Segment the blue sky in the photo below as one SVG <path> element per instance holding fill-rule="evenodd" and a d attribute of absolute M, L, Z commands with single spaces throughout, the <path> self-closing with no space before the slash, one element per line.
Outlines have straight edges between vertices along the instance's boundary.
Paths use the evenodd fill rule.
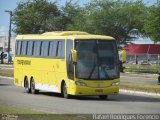
<path fill-rule="evenodd" d="M 22 1 L 24 0 L 0 0 L 0 36 L 3 35 L 8 35 L 9 21 L 9 14 L 3 11 L 8 10 L 14 10 L 16 7 L 18 2 Z M 91 0 L 73 0 L 73 2 L 79 1 L 77 2 L 81 5 L 85 4 Z M 144 2 L 145 3 L 149 5 L 153 5 L 156 1 L 157 0 L 143 0 Z M 70 1 L 68 0 L 57 0 L 59 5 L 61 5 L 65 4 L 66 1 Z M 56 1 L 54 0 L 49 0 L 52 1 Z M 12 24 L 12 28 L 14 27 Z"/>

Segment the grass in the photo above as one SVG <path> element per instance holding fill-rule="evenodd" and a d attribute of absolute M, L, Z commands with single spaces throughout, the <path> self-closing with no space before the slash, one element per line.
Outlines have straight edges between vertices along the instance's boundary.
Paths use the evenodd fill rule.
<path fill-rule="evenodd" d="M 20 108 L 8 105 L 4 105 L 0 104 L 0 114 L 46 114 L 44 113 L 35 111 L 28 109 Z"/>
<path fill-rule="evenodd" d="M 131 90 L 139 91 L 144 92 L 155 93 L 160 94 L 160 85 L 156 84 L 150 84 L 140 83 L 136 83 L 122 82 L 120 85 L 120 89 Z"/>
<path fill-rule="evenodd" d="M 86 120 L 91 120 L 91 116 L 78 115 L 74 114 L 76 115 L 72 114 L 49 114 L 42 112 L 34 111 L 29 109 L 25 109 L 17 107 L 6 105 L 4 105 L 0 104 L 0 113 L 2 116 L 0 116 L 0 120 L 1 118 L 2 117 L 7 117 L 9 120 L 9 117 L 13 119 L 14 118 L 20 119 L 24 119 L 28 120 L 26 119 L 41 120 L 83 120 L 81 119 Z"/>
<path fill-rule="evenodd" d="M 0 68 L 0 76 L 13 77 L 13 71 L 2 71 Z"/>
<path fill-rule="evenodd" d="M 124 71 L 127 72 L 131 72 L 144 73 L 150 73 L 157 74 L 160 70 L 160 66 L 150 65 L 131 65 L 125 64 L 124 67 L 125 67 Z"/>
<path fill-rule="evenodd" d="M 90 116 L 92 115 L 81 115 L 67 114 L 50 114 L 46 115 L 30 115 L 32 116 L 26 115 L 22 115 L 19 117 L 24 119 L 25 118 L 27 120 L 32 118 L 32 120 L 83 120 L 81 119 L 86 120 L 92 120 L 94 119 Z"/>

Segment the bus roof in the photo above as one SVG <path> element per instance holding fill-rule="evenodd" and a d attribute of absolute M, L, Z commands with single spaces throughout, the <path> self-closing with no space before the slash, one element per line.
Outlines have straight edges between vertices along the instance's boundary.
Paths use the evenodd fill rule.
<path fill-rule="evenodd" d="M 35 39 L 33 40 L 49 39 L 74 39 L 72 40 L 77 39 L 102 39 L 113 40 L 114 38 L 110 36 L 101 35 L 97 35 L 86 33 L 88 32 L 74 31 L 56 31 L 52 32 L 48 32 L 41 34 L 33 34 L 23 35 L 19 35 L 15 38 L 18 40 L 31 40 Z"/>
<path fill-rule="evenodd" d="M 42 34 L 42 35 L 51 36 L 63 36 L 76 35 L 87 35 L 90 33 L 78 31 L 55 31 L 53 32 L 47 32 Z"/>

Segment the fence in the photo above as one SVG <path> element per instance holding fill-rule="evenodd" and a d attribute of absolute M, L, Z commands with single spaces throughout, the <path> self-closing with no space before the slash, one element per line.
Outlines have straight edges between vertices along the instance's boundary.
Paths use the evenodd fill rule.
<path fill-rule="evenodd" d="M 142 64 L 146 65 L 144 64 L 149 65 L 160 65 L 160 54 L 142 54 L 136 55 L 137 54 L 133 55 L 127 55 L 127 63 L 130 64 L 141 64 L 144 65 Z"/>

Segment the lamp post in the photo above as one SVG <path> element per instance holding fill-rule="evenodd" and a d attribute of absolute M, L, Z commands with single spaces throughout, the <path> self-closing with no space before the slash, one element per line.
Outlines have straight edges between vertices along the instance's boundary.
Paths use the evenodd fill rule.
<path fill-rule="evenodd" d="M 9 30 L 8 43 L 8 62 L 9 64 L 10 54 L 10 45 L 11 33 L 11 21 L 12 15 L 12 11 L 8 10 L 5 10 L 5 12 L 8 12 L 10 16 L 10 20 L 9 23 L 10 21 L 9 26 Z"/>

